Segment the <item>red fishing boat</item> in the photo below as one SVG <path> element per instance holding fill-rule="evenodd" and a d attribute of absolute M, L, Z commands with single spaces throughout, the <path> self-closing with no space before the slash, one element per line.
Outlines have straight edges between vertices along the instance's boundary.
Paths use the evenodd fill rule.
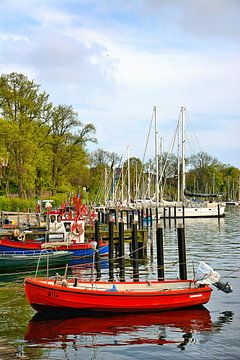
<path fill-rule="evenodd" d="M 93 226 L 93 219 L 92 214 L 88 214 L 88 210 L 86 206 L 82 205 L 81 198 L 75 197 L 75 209 L 73 214 L 72 211 L 66 211 L 66 208 L 62 204 L 62 208 L 55 210 L 48 211 L 46 215 L 48 225 L 46 231 L 39 233 L 37 231 L 29 230 L 24 230 L 21 232 L 16 228 L 11 236 L 4 236 L 0 238 L 0 252 L 17 251 L 24 251 L 33 252 L 40 251 L 44 249 L 48 249 L 64 251 L 69 251 L 73 253 L 73 257 L 92 257 L 95 252 L 96 245 L 94 241 L 85 237 L 85 223 L 87 214 L 91 219 L 91 223 Z M 98 246 L 98 251 L 100 255 L 107 255 L 109 250 L 108 243 L 100 240 Z"/>
<path fill-rule="evenodd" d="M 100 281 L 78 282 L 77 279 L 56 279 L 30 278 L 25 279 L 25 291 L 30 305 L 38 312 L 52 312 L 56 311 L 60 312 L 95 312 L 99 313 L 104 312 L 118 313 L 131 312 L 144 312 L 170 310 L 202 305 L 209 301 L 212 289 L 208 284 L 200 284 L 194 280 L 174 280 L 154 281 L 148 282 L 144 281 L 138 282 L 106 282 Z"/>

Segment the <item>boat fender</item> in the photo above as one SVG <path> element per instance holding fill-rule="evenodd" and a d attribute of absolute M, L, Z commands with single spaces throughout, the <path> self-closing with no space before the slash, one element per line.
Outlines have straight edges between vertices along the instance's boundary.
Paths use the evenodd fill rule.
<path fill-rule="evenodd" d="M 19 236 L 18 235 L 18 240 L 19 240 L 23 242 L 25 242 L 26 235 L 25 232 L 21 232 Z"/>
<path fill-rule="evenodd" d="M 13 237 L 17 238 L 20 234 L 20 230 L 18 229 L 14 229 L 13 232 Z"/>
<path fill-rule="evenodd" d="M 64 279 L 63 278 L 62 283 L 61 285 L 64 287 L 67 287 L 68 285 L 68 283 L 66 279 Z"/>

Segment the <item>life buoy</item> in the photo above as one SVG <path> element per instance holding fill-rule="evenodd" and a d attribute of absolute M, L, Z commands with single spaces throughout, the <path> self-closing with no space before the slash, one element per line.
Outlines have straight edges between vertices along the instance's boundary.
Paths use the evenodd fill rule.
<path fill-rule="evenodd" d="M 83 224 L 81 223 L 74 223 L 72 226 L 71 232 L 76 236 L 81 236 L 83 233 Z"/>

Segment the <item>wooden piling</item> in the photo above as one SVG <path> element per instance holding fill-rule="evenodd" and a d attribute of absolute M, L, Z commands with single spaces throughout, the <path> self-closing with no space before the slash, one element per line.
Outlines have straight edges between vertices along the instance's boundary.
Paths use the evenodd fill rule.
<path fill-rule="evenodd" d="M 129 229 L 129 212 L 127 209 L 126 211 L 127 225 L 127 229 Z"/>
<path fill-rule="evenodd" d="M 167 210 L 164 206 L 163 211 L 163 218 L 165 221 L 166 217 L 166 210 Z"/>
<path fill-rule="evenodd" d="M 182 212 L 183 222 L 185 221 L 185 208 L 183 204 L 182 208 Z"/>
<path fill-rule="evenodd" d="M 100 280 L 101 276 L 101 272 L 100 253 L 100 237 L 99 224 L 99 220 L 95 221 L 95 238 L 96 244 L 95 261 L 95 267 L 97 274 L 96 279 L 97 281 Z"/>
<path fill-rule="evenodd" d="M 150 227 L 152 228 L 153 221 L 152 216 L 152 208 L 149 209 L 150 213 Z"/>
<path fill-rule="evenodd" d="M 178 242 L 179 261 L 179 275 L 181 280 L 186 280 L 187 278 L 187 273 L 186 254 L 185 235 L 185 230 L 183 225 L 177 228 Z"/>
<path fill-rule="evenodd" d="M 132 227 L 133 217 L 132 212 L 130 212 L 129 215 L 129 227 L 131 228 Z"/>
<path fill-rule="evenodd" d="M 147 228 L 149 225 L 149 210 L 150 209 L 146 208 L 146 220 Z"/>
<path fill-rule="evenodd" d="M 138 216 L 138 229 L 142 228 L 141 227 L 141 218 L 140 209 L 137 210 Z"/>
<path fill-rule="evenodd" d="M 115 222 L 111 221 L 109 223 L 109 243 L 108 241 L 109 249 L 109 281 L 113 281 L 114 279 L 114 223 Z"/>
<path fill-rule="evenodd" d="M 145 228 L 144 227 L 143 222 L 144 224 L 144 210 L 142 207 L 141 212 L 141 229 Z"/>
<path fill-rule="evenodd" d="M 158 281 L 160 281 L 164 279 L 164 256 L 163 237 L 163 228 L 159 226 L 157 227 L 156 236 L 157 254 L 157 267 L 158 277 Z"/>
<path fill-rule="evenodd" d="M 156 207 L 155 214 L 156 220 L 156 224 L 158 224 L 158 207 Z"/>
<path fill-rule="evenodd" d="M 124 240 L 124 224 L 121 220 L 121 222 L 119 222 L 119 269 L 120 281 L 125 281 L 125 257 Z"/>
<path fill-rule="evenodd" d="M 137 231 L 137 224 L 134 222 L 133 221 L 132 228 L 132 253 L 133 271 L 133 281 L 139 281 L 139 266 L 138 259 L 139 261 L 138 250 Z"/>

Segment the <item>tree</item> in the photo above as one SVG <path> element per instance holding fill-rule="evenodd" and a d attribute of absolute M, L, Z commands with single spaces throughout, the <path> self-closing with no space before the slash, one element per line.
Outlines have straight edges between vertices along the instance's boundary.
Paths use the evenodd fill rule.
<path fill-rule="evenodd" d="M 110 195 L 110 188 L 113 188 L 113 183 L 112 185 L 114 168 L 118 163 L 120 167 L 120 158 L 117 154 L 113 152 L 109 152 L 102 149 L 98 149 L 90 155 L 91 167 L 90 171 L 91 173 L 91 195 L 93 202 L 97 203 L 101 203 L 108 200 Z M 115 178 L 116 181 L 116 175 Z"/>
<path fill-rule="evenodd" d="M 72 106 L 66 106 L 60 105 L 53 108 L 51 116 L 50 129 L 50 140 L 49 144 L 51 148 L 51 180 L 52 194 L 54 194 L 59 188 L 62 182 L 67 179 L 74 179 L 73 183 L 76 184 L 76 176 L 72 176 L 71 172 L 77 171 L 75 167 L 74 169 L 73 164 L 86 164 L 86 153 L 84 150 L 85 145 L 89 142 L 96 142 L 96 138 L 92 136 L 95 134 L 95 128 L 93 124 L 82 124 L 78 119 L 78 114 L 73 110 Z M 79 130 L 74 134 L 71 132 L 75 130 Z"/>
<path fill-rule="evenodd" d="M 52 106 L 48 101 L 48 96 L 45 92 L 40 93 L 40 86 L 33 81 L 28 80 L 26 76 L 16 73 L 0 76 L 0 111 L 2 117 L 0 121 L 1 131 L 1 140 L 5 150 L 5 159 L 8 169 L 5 174 L 6 191 L 9 185 L 10 179 L 14 182 L 18 188 L 19 197 L 26 197 L 31 195 L 34 191 L 36 175 L 36 169 L 39 152 L 39 146 L 42 141 L 42 129 L 45 124 L 48 124 L 49 116 Z"/>
<path fill-rule="evenodd" d="M 93 152 L 90 156 L 91 162 L 91 167 L 95 167 L 102 164 L 108 166 L 112 167 L 116 165 L 120 160 L 120 158 L 117 154 L 113 152 L 109 152 L 102 149 L 97 149 L 97 150 Z"/>

